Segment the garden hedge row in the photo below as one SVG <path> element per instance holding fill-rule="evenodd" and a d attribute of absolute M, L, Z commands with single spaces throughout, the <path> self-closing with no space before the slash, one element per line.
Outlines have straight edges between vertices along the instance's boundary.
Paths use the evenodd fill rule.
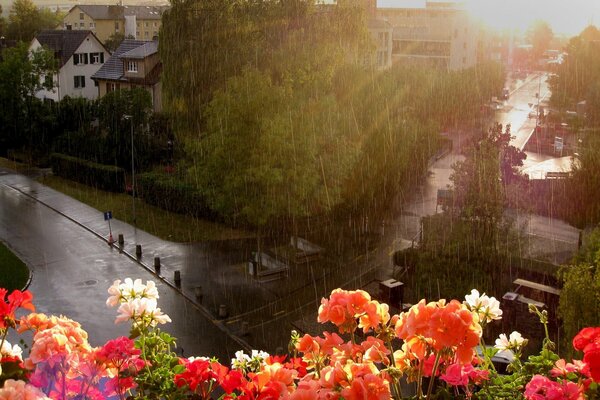
<path fill-rule="evenodd" d="M 125 189 L 125 173 L 124 169 L 114 166 L 99 164 L 86 160 L 58 153 L 51 153 L 51 165 L 54 174 L 72 180 L 103 190 L 115 192 L 123 192 Z"/>
<path fill-rule="evenodd" d="M 168 211 L 216 220 L 216 216 L 208 207 L 204 198 L 200 192 L 192 186 L 177 179 L 177 177 L 153 172 L 136 175 L 136 187 L 139 195 L 147 203 Z"/>

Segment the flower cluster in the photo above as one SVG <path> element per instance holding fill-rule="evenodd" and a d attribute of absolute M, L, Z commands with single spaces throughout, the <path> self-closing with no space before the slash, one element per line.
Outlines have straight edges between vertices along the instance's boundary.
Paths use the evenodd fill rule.
<path fill-rule="evenodd" d="M 153 281 L 148 281 L 145 286 L 139 278 L 134 281 L 130 278 L 126 278 L 124 282 L 116 279 L 108 291 L 111 296 L 107 299 L 106 303 L 110 308 L 119 305 L 117 317 L 115 323 L 131 321 L 134 326 L 140 328 L 154 327 L 158 324 L 165 324 L 172 321 L 168 315 L 162 313 L 161 309 L 157 307 L 157 301 L 159 297 L 157 288 Z"/>
<path fill-rule="evenodd" d="M 175 399 L 220 399 L 355 400 L 382 400 L 403 398 L 401 381 L 413 383 L 417 398 L 524 398 L 528 400 L 559 399 L 581 399 L 597 394 L 600 362 L 600 328 L 584 328 L 573 340 L 574 348 L 583 352 L 583 360 L 568 362 L 551 352 L 548 338 L 540 355 L 521 363 L 519 356 L 527 341 L 517 332 L 499 335 L 495 348 L 487 348 L 482 339 L 482 326 L 501 318 L 498 300 L 473 290 L 464 301 L 420 301 L 405 312 L 391 316 L 387 305 L 374 300 L 364 291 L 334 290 L 329 298 L 322 300 L 318 316 L 320 322 L 332 322 L 340 332 L 326 332 L 317 336 L 292 332 L 289 355 L 275 356 L 261 351 L 237 352 L 229 367 L 207 357 L 181 358 L 172 353 L 175 340 L 156 326 L 170 320 L 157 307 L 158 291 L 153 282 L 127 279 L 117 280 L 109 289 L 108 306 L 119 306 L 117 322 L 131 321 L 131 338 L 118 337 L 97 348 L 90 346 L 86 333 L 78 323 L 66 317 L 32 313 L 15 320 L 14 312 L 18 308 L 33 309 L 29 292 L 12 293 L 3 303 L 0 354 L 0 399 L 75 399 L 79 400 L 168 398 Z M 515 360 L 511 366 L 512 375 L 504 378 L 494 370 L 491 358 L 498 351 L 515 351 Z M 16 328 L 19 333 L 31 331 L 34 339 L 24 360 L 20 347 L 5 341 L 8 328 Z M 423 382 L 429 376 L 429 384 L 425 392 Z M 475 350 L 480 346 L 483 357 Z M 6 291 L 0 293 L 6 299 Z"/>

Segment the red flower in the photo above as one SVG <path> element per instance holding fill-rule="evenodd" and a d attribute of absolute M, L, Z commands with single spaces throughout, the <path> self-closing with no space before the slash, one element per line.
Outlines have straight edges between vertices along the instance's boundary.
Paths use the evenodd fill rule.
<path fill-rule="evenodd" d="M 573 347 L 577 350 L 581 351 L 585 351 L 585 347 L 592 343 L 600 344 L 600 327 L 586 327 L 581 330 L 573 339 Z"/>
<path fill-rule="evenodd" d="M 573 345 L 576 350 L 583 351 L 584 355 L 583 360 L 589 368 L 589 372 L 592 379 L 596 382 L 600 382 L 600 327 L 588 327 L 581 330 L 573 339 Z"/>
<path fill-rule="evenodd" d="M 35 311 L 35 308 L 32 302 L 33 297 L 30 291 L 26 291 L 22 292 L 18 290 L 14 290 L 6 299 L 7 290 L 0 287 L 0 329 L 4 329 L 8 327 L 15 327 L 15 313 L 18 308 L 27 309 L 31 311 Z"/>

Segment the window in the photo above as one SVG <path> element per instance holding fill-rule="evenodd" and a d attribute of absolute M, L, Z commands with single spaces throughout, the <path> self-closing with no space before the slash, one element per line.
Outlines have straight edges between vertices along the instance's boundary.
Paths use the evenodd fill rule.
<path fill-rule="evenodd" d="M 119 21 L 115 21 L 115 31 L 119 31 L 120 27 Z"/>
<path fill-rule="evenodd" d="M 74 76 L 74 87 L 77 88 L 85 88 L 85 76 Z"/>
<path fill-rule="evenodd" d="M 158 23 L 157 22 L 153 22 L 153 26 L 156 27 L 158 26 Z"/>
<path fill-rule="evenodd" d="M 95 27 L 95 23 L 94 22 L 90 22 L 89 25 L 90 28 L 94 28 Z"/>
<path fill-rule="evenodd" d="M 74 53 L 73 56 L 73 61 L 74 65 L 81 65 L 88 64 L 88 54 L 86 53 Z"/>
<path fill-rule="evenodd" d="M 79 13 L 79 18 L 80 20 L 84 20 L 84 13 L 82 12 Z"/>
<path fill-rule="evenodd" d="M 130 72 L 138 72 L 138 67 L 137 62 L 133 61 L 129 61 L 128 63 L 127 61 L 127 71 Z"/>
<path fill-rule="evenodd" d="M 119 90 L 120 88 L 120 84 L 116 83 L 107 83 L 107 93 Z"/>
<path fill-rule="evenodd" d="M 140 32 L 138 31 L 136 31 L 136 38 L 139 37 L 140 37 Z"/>
<path fill-rule="evenodd" d="M 153 32 L 153 37 L 157 37 L 158 36 L 158 32 L 156 31 Z"/>
<path fill-rule="evenodd" d="M 104 53 L 102 52 L 97 52 L 95 53 L 90 53 L 90 57 L 92 65 L 93 64 L 100 64 L 104 63 Z"/>
<path fill-rule="evenodd" d="M 145 31 L 144 34 L 145 37 L 149 37 L 149 32 L 147 31 Z"/>
<path fill-rule="evenodd" d="M 147 22 L 145 22 L 145 27 L 149 27 L 149 23 Z"/>
<path fill-rule="evenodd" d="M 138 28 L 141 27 L 141 23 L 139 22 L 137 22 L 136 25 Z"/>

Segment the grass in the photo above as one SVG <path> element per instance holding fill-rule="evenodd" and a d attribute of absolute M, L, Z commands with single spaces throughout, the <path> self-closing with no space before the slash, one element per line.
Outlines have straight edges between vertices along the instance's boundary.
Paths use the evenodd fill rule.
<path fill-rule="evenodd" d="M 5 246 L 0 242 L 0 288 L 5 288 L 10 292 L 15 289 L 21 290 L 27 282 L 29 275 L 29 271 L 26 265 Z"/>
<path fill-rule="evenodd" d="M 225 225 L 166 211 L 157 207 L 146 204 L 140 199 L 136 199 L 136 215 L 137 227 L 162 239 L 177 242 L 196 242 L 200 241 L 238 239 L 254 237 L 254 233 L 237 229 L 233 229 Z M 133 212 L 132 197 L 126 194 L 108 192 L 52 175 L 46 175 L 38 178 L 39 182 L 90 206 L 101 211 L 112 211 L 113 218 L 132 224 L 133 220 Z M 0 158 L 0 166 L 20 172 L 30 169 L 30 166 L 4 158 Z"/>
<path fill-rule="evenodd" d="M 200 241 L 236 239 L 254 237 L 251 232 L 231 228 L 221 224 L 208 221 L 166 211 L 157 207 L 146 204 L 141 199 L 136 199 L 135 208 L 137 227 L 162 239 L 177 242 L 196 242 Z M 101 211 L 112 211 L 113 218 L 132 224 L 133 220 L 133 204 L 131 195 L 103 191 L 53 175 L 47 175 L 37 179 L 41 183 Z"/>

